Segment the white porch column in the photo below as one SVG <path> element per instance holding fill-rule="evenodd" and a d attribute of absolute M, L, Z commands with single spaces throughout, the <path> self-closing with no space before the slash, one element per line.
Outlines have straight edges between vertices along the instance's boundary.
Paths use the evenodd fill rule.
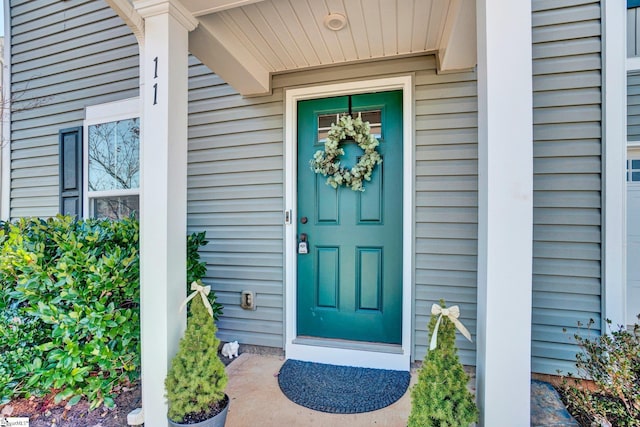
<path fill-rule="evenodd" d="M 604 56 L 603 67 L 604 165 L 604 205 L 603 216 L 604 234 L 603 238 L 604 254 L 603 264 L 604 286 L 604 295 L 603 332 L 607 332 L 605 318 L 612 321 L 613 330 L 617 330 L 618 325 L 627 325 L 626 304 L 627 277 L 626 254 L 627 223 L 626 212 L 627 192 L 625 174 L 627 153 L 626 140 L 626 123 L 627 119 L 626 102 L 627 75 L 626 68 L 626 1 L 607 0 L 602 3 L 603 13 L 603 52 Z"/>
<path fill-rule="evenodd" d="M 164 382 L 171 358 L 177 350 L 177 345 L 185 327 L 185 313 L 177 311 L 186 294 L 186 199 L 187 177 L 187 131 L 188 33 L 196 27 L 197 21 L 174 0 L 145 0 L 133 2 L 135 7 L 144 19 L 144 45 L 141 49 L 141 67 L 142 77 L 141 94 L 142 102 L 141 193 L 140 243 L 141 251 L 141 319 L 142 357 L 142 400 L 146 426 L 166 426 L 167 409 L 164 394 Z"/>
<path fill-rule="evenodd" d="M 477 335 L 477 397 L 481 412 L 480 426 L 525 426 L 530 424 L 531 314 L 532 288 L 532 202 L 533 198 L 532 155 L 532 74 L 531 1 L 477 0 L 479 147 L 479 220 Z"/>

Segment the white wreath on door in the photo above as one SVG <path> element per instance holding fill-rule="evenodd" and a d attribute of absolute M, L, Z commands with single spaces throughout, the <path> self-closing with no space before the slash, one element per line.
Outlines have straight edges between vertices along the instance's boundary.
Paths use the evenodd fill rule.
<path fill-rule="evenodd" d="M 375 166 L 382 163 L 382 158 L 376 149 L 380 142 L 370 133 L 370 125 L 359 117 L 354 119 L 349 114 L 344 114 L 339 119 L 337 124 L 333 123 L 326 139 L 323 150 L 318 150 L 310 162 L 311 168 L 314 172 L 327 176 L 326 184 L 336 188 L 343 185 L 355 191 L 364 191 L 363 182 L 371 180 L 371 176 Z M 357 163 L 350 169 L 341 166 L 339 156 L 344 155 L 344 151 L 339 144 L 350 136 L 364 152 Z"/>

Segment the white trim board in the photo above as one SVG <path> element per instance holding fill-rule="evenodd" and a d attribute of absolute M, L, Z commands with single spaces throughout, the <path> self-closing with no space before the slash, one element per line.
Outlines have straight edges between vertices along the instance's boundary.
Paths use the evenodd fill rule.
<path fill-rule="evenodd" d="M 413 252 L 414 178 L 414 140 L 413 75 L 402 76 L 290 89 L 285 91 L 285 154 L 284 159 L 285 181 L 285 211 L 290 213 L 290 218 L 297 218 L 297 137 L 297 102 L 301 100 L 353 94 L 366 93 L 394 90 L 403 90 L 403 257 L 402 342 L 400 351 L 394 352 L 328 347 L 297 343 L 296 318 L 296 246 L 297 221 L 291 220 L 285 226 L 285 351 L 286 358 L 333 364 L 408 371 L 410 368 L 413 306 L 412 301 Z"/>
<path fill-rule="evenodd" d="M 604 166 L 603 193 L 603 216 L 602 220 L 603 232 L 602 255 L 603 299 L 602 328 L 605 333 L 605 319 L 611 320 L 613 325 L 624 325 L 626 318 L 626 199 L 627 195 L 625 177 L 626 143 L 626 89 L 627 85 L 626 60 L 626 3 L 614 0 L 607 0 L 602 3 L 603 11 L 603 75 L 602 79 L 603 103 L 603 162 Z"/>
<path fill-rule="evenodd" d="M 2 122 L 2 128 L 0 142 L 0 220 L 10 220 L 11 164 L 11 137 L 10 133 L 11 127 L 11 77 L 11 24 L 10 11 L 11 6 L 9 0 L 4 0 L 3 4 L 4 10 L 4 67 L 2 71 L 2 113 L 0 118 Z"/>
<path fill-rule="evenodd" d="M 106 103 L 88 106 L 86 107 L 85 114 L 85 125 L 92 125 L 98 123 L 105 123 L 132 118 L 139 117 L 140 105 L 140 99 L 137 97 Z"/>
<path fill-rule="evenodd" d="M 628 72 L 640 71 L 640 57 L 628 57 L 626 60 L 626 68 Z"/>

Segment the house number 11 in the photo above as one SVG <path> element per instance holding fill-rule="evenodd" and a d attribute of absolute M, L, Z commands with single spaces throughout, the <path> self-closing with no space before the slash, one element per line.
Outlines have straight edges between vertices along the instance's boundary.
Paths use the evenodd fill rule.
<path fill-rule="evenodd" d="M 154 80 L 158 78 L 158 57 L 153 58 L 154 64 Z M 157 104 L 158 83 L 156 81 L 153 86 L 154 92 L 153 105 Z"/>

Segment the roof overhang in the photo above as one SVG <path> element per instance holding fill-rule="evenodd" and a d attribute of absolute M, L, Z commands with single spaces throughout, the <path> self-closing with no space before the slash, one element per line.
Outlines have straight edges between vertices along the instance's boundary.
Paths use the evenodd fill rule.
<path fill-rule="evenodd" d="M 270 93 L 271 75 L 317 67 L 324 67 L 362 61 L 380 60 L 415 55 L 436 55 L 439 73 L 472 70 L 476 64 L 476 0 L 386 0 L 382 2 L 363 2 L 355 0 L 327 3 L 314 0 L 169 0 L 197 21 L 198 25 L 189 35 L 189 51 L 245 97 Z M 148 0 L 107 0 L 108 4 L 125 20 L 139 40 L 143 41 L 143 22 L 135 10 L 138 5 Z"/>

